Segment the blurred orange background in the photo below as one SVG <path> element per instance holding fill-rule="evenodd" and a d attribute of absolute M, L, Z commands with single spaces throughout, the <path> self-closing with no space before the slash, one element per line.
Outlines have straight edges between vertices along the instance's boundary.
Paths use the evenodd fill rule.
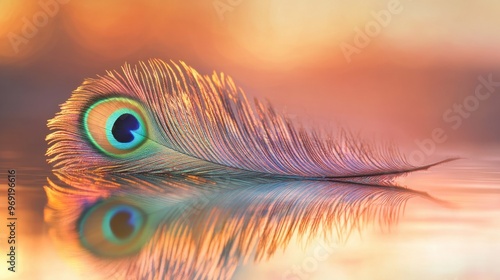
<path fill-rule="evenodd" d="M 467 142 L 496 143 L 500 141 L 500 129 L 492 120 L 500 117 L 498 94 L 479 104 L 479 108 L 456 130 L 449 129 L 450 124 L 443 120 L 443 114 L 455 104 L 462 104 L 465 97 L 474 94 L 479 75 L 493 75 L 493 80 L 500 80 L 500 32 L 500 2 L 491 0 L 469 1 L 394 0 L 353 2 L 316 0 L 274 1 L 217 0 L 203 1 L 94 1 L 46 0 L 36 1 L 0 0 L 0 80 L 3 99 L 0 112 L 2 118 L 34 118 L 43 122 L 56 112 L 57 108 L 84 79 L 120 67 L 125 62 L 133 63 L 146 59 L 183 60 L 206 75 L 215 70 L 231 75 L 250 96 L 269 99 L 280 110 L 305 121 L 332 122 L 357 121 L 396 127 L 412 139 L 429 136 L 433 128 L 444 127 L 451 137 L 449 142 Z M 348 55 L 341 49 L 348 44 L 358 50 Z M 360 30 L 366 36 L 361 48 L 356 42 Z"/>

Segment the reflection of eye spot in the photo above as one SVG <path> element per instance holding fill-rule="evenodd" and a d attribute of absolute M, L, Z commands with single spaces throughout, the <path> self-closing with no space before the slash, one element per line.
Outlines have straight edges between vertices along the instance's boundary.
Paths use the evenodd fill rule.
<path fill-rule="evenodd" d="M 134 141 L 134 136 L 131 132 L 138 129 L 140 126 L 139 122 L 136 117 L 130 114 L 125 113 L 115 120 L 112 129 L 112 133 L 114 137 L 118 142 L 123 143 L 128 143 Z"/>
<path fill-rule="evenodd" d="M 139 250 L 148 241 L 151 236 L 151 225 L 147 215 L 142 209 L 137 206 L 121 200 L 120 198 L 113 198 L 100 201 L 83 212 L 81 217 L 78 221 L 78 230 L 81 243 L 86 249 L 95 254 L 106 257 L 120 257 L 133 254 Z"/>
<path fill-rule="evenodd" d="M 111 230 L 115 237 L 119 239 L 125 239 L 131 236 L 134 230 L 135 226 L 131 220 L 132 216 L 131 214 L 125 211 L 120 211 L 113 216 L 110 221 L 110 226 Z"/>
<path fill-rule="evenodd" d="M 129 240 L 135 237 L 143 224 L 144 217 L 139 211 L 135 209 L 128 206 L 119 206 L 109 210 L 105 217 L 103 221 L 103 232 L 104 236 L 112 242 L 117 243 L 127 242 Z"/>

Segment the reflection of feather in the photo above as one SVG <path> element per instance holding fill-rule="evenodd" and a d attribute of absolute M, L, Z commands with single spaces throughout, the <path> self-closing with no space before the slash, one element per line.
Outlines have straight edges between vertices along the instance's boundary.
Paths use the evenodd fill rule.
<path fill-rule="evenodd" d="M 86 80 L 62 106 L 62 110 L 48 125 L 52 132 L 47 138 L 50 146 L 47 152 L 51 164 L 63 170 L 86 170 L 143 173 L 193 174 L 206 176 L 249 175 L 253 173 L 285 176 L 314 177 L 318 178 L 400 174 L 414 169 L 391 145 L 371 146 L 364 144 L 348 133 L 342 132 L 335 139 L 327 138 L 324 142 L 316 131 L 308 132 L 275 112 L 272 107 L 256 101 L 252 106 L 243 92 L 231 79 L 223 74 L 204 76 L 185 64 L 165 63 L 159 60 L 152 60 L 135 67 L 125 65 L 121 71 L 109 72 L 105 76 Z"/>
<path fill-rule="evenodd" d="M 90 267 L 118 278 L 151 279 L 209 279 L 230 278 L 238 264 L 249 260 L 252 256 L 257 260 L 272 256 L 277 249 L 285 248 L 295 234 L 302 240 L 318 237 L 345 239 L 353 229 L 359 229 L 371 223 L 387 227 L 396 221 L 401 209 L 409 198 L 416 196 L 431 199 L 427 194 L 403 188 L 322 181 L 276 180 L 258 178 L 238 179 L 206 179 L 194 176 L 159 177 L 151 176 L 77 176 L 59 175 L 57 180 L 50 180 L 46 189 L 48 200 L 45 216 L 55 240 L 68 256 L 76 256 L 84 263 L 85 271 Z"/>

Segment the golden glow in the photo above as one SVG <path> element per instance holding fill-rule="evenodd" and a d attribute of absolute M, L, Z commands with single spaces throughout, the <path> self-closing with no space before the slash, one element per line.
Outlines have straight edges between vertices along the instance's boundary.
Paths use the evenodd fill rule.
<path fill-rule="evenodd" d="M 29 59 L 36 55 L 40 50 L 51 38 L 53 25 L 48 15 L 46 18 L 38 18 L 40 9 L 36 1 L 1 0 L 0 3 L 0 62 L 15 62 Z M 39 23 L 34 21 L 34 17 L 38 20 L 43 20 Z"/>
<path fill-rule="evenodd" d="M 400 13 L 392 15 L 387 26 L 382 26 L 381 34 L 373 37 L 361 56 L 360 63 L 376 63 L 382 53 L 390 53 L 392 60 L 399 63 L 406 61 L 419 65 L 445 61 L 452 57 L 456 59 L 486 63 L 499 60 L 500 56 L 492 46 L 500 43 L 495 26 L 500 26 L 500 19 L 496 16 L 500 6 L 499 1 L 483 0 L 473 6 L 466 1 L 452 2 L 388 0 L 372 0 L 357 4 L 345 1 L 272 0 L 242 1 L 208 1 L 186 5 L 176 2 L 149 0 L 138 5 L 136 1 L 64 1 L 56 6 L 50 6 L 53 12 L 46 12 L 48 4 L 59 3 L 55 0 L 33 1 L 4 0 L 0 2 L 0 63 L 31 58 L 45 48 L 52 37 L 69 36 L 77 45 L 99 57 L 95 59 L 125 59 L 129 56 L 145 49 L 168 53 L 169 48 L 180 47 L 203 55 L 203 59 L 211 61 L 223 57 L 245 65 L 254 65 L 256 60 L 265 66 L 286 69 L 293 65 L 316 64 L 326 60 L 340 66 L 345 65 L 345 57 L 338 45 L 345 43 L 353 44 L 357 29 L 362 30 L 375 18 L 374 14 L 387 9 L 391 2 L 396 1 L 403 8 Z M 48 14 L 48 22 L 36 27 L 36 32 L 31 39 L 22 34 L 26 19 L 33 24 L 34 18 L 42 13 Z M 14 47 L 8 36 L 14 33 L 24 37 L 23 42 Z M 213 5 L 226 2 L 223 10 L 217 10 Z"/>
<path fill-rule="evenodd" d="M 75 1 L 68 4 L 68 10 L 65 15 L 66 29 L 67 33 L 80 45 L 93 53 L 106 58 L 123 57 L 137 51 L 148 42 L 148 35 L 149 21 L 149 17 L 145 12 L 145 7 L 135 5 L 136 1 L 124 1 L 114 0 L 112 1 Z"/>
<path fill-rule="evenodd" d="M 221 43 L 221 45 L 235 40 L 241 48 L 233 48 L 237 51 L 232 51 L 230 46 L 220 46 L 234 59 L 245 59 L 244 63 L 250 63 L 257 58 L 265 63 L 273 64 L 306 63 L 312 59 L 317 59 L 322 56 L 329 56 L 333 53 L 338 54 L 338 44 L 349 37 L 352 32 L 351 28 L 364 20 L 363 15 L 357 11 L 358 7 L 347 2 L 323 1 L 312 2 L 304 0 L 296 1 L 275 0 L 271 1 L 258 1 L 240 4 L 243 7 L 236 7 L 234 12 L 239 15 L 228 15 L 227 29 L 231 39 Z M 249 52 L 251 56 L 246 56 L 241 52 Z M 371 7 L 370 2 L 364 8 Z M 343 59 L 341 56 L 336 59 Z"/>

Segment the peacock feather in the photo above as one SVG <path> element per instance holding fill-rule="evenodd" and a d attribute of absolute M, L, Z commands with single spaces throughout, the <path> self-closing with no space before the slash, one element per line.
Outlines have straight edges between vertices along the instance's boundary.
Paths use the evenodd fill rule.
<path fill-rule="evenodd" d="M 56 179 L 50 180 L 45 188 L 48 198 L 45 216 L 55 240 L 69 257 L 77 257 L 86 269 L 94 268 L 105 277 L 131 279 L 226 279 L 231 277 L 239 264 L 271 257 L 278 249 L 285 249 L 294 235 L 305 241 L 320 236 L 329 239 L 344 240 L 354 230 L 373 224 L 387 227 L 394 223 L 406 201 L 414 196 L 434 200 L 427 194 L 393 185 L 396 176 L 435 165 L 412 166 L 393 144 L 369 144 L 343 129 L 335 136 L 325 136 L 316 130 L 310 130 L 276 113 L 272 106 L 257 101 L 249 102 L 242 89 L 236 86 L 231 78 L 222 74 L 202 75 L 184 63 L 166 63 L 160 60 L 151 60 L 134 66 L 126 65 L 101 77 L 86 80 L 61 107 L 61 111 L 49 123 L 47 160 L 53 165 Z"/>
<path fill-rule="evenodd" d="M 108 172 L 186 174 L 209 176 L 280 176 L 323 179 L 375 176 L 391 176 L 426 168 L 430 166 L 415 167 L 409 164 L 402 154 L 391 144 L 369 145 L 342 129 L 336 136 L 323 137 L 317 130 L 310 131 L 275 112 L 272 106 L 264 104 L 256 100 L 251 104 L 242 89 L 236 86 L 231 78 L 223 74 L 202 75 L 184 63 L 166 63 L 160 60 L 151 60 L 134 66 L 126 65 L 119 71 L 108 72 L 103 76 L 85 81 L 61 107 L 61 111 L 47 123 L 51 131 L 47 138 L 50 147 L 47 152 L 48 160 L 56 170 Z"/>
<path fill-rule="evenodd" d="M 323 237 L 328 242 L 344 241 L 354 231 L 372 224 L 386 229 L 396 222 L 407 200 L 413 197 L 435 200 L 427 194 L 409 189 L 395 186 L 362 185 L 343 182 L 286 180 L 276 180 L 255 178 L 246 180 L 217 178 L 211 180 L 190 176 L 167 177 L 151 175 L 105 175 L 70 176 L 56 173 L 57 177 L 49 181 L 45 189 L 49 199 L 45 215 L 51 234 L 63 253 L 88 274 L 90 269 L 103 278 L 124 279 L 230 279 L 238 265 L 269 258 L 279 250 L 284 250 L 295 236 L 304 242 Z"/>

